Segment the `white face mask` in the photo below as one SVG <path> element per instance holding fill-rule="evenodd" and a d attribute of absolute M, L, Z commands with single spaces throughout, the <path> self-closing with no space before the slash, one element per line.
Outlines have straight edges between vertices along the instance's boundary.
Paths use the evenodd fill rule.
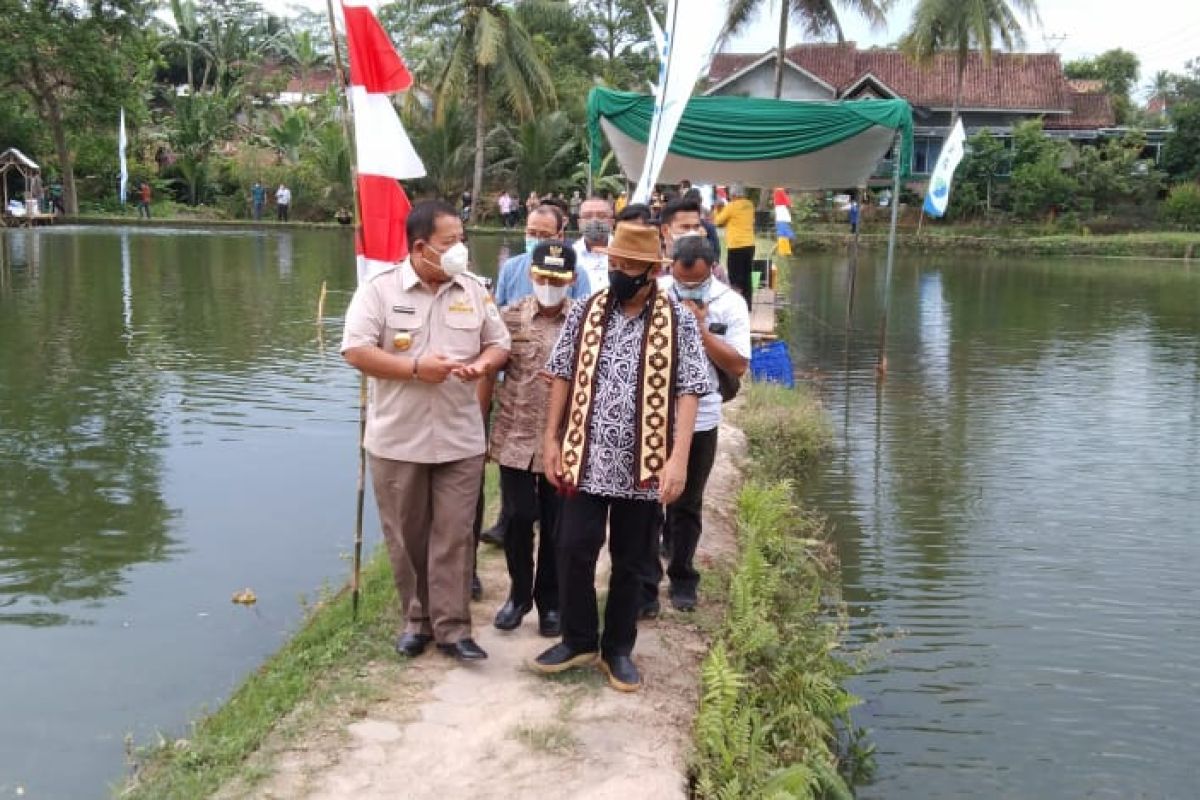
<path fill-rule="evenodd" d="M 444 252 L 440 252 L 431 245 L 427 245 L 440 255 L 440 268 L 448 277 L 452 278 L 467 271 L 469 262 L 469 252 L 467 246 L 461 242 L 457 242 Z"/>
<path fill-rule="evenodd" d="M 567 297 L 571 285 L 561 286 L 557 286 L 549 284 L 537 284 L 535 283 L 533 287 L 534 293 L 540 305 L 546 308 L 553 308 L 559 306 Z"/>

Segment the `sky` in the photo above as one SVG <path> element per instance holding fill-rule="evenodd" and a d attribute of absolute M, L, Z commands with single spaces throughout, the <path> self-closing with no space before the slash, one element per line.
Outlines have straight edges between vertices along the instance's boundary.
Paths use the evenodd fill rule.
<path fill-rule="evenodd" d="M 1059 52 L 1065 61 L 1096 55 L 1118 46 L 1134 52 L 1141 62 L 1138 98 L 1145 98 L 1145 88 L 1157 71 L 1183 72 L 1186 61 L 1200 57 L 1200 0 L 1148 0 L 1132 6 L 1125 0 L 1039 0 L 1040 21 L 1026 25 L 1026 50 L 1030 52 Z M 846 11 L 841 14 L 846 38 L 862 47 L 883 46 L 894 43 L 908 26 L 916 0 L 896 0 L 885 31 L 874 31 L 859 18 Z M 763 15 L 724 48 L 729 51 L 763 52 L 776 46 L 779 0 L 771 0 Z M 268 10 L 283 14 L 295 6 L 324 11 L 325 0 L 262 0 Z M 792 26 L 789 44 L 802 42 L 798 26 Z"/>
<path fill-rule="evenodd" d="M 1140 87 L 1144 88 L 1157 71 L 1183 72 L 1186 61 L 1200 57 L 1200 0 L 1148 0 L 1131 6 L 1126 0 L 1039 0 L 1040 23 L 1026 25 L 1026 50 L 1030 52 L 1059 52 L 1064 61 L 1097 55 L 1116 46 L 1134 52 L 1141 61 Z M 872 31 L 867 24 L 848 12 L 840 13 L 846 38 L 862 47 L 890 45 L 896 41 L 910 23 L 915 0 L 897 0 L 893 9 L 888 15 L 889 25 L 886 31 Z M 724 49 L 734 51 L 762 52 L 775 46 L 778 33 L 779 1 L 772 0 L 769 11 Z M 790 30 L 789 45 L 803 41 L 797 29 Z"/>

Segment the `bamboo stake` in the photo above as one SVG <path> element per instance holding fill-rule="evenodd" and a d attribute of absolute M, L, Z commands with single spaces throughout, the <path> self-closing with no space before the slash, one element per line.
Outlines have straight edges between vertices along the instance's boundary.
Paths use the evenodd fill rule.
<path fill-rule="evenodd" d="M 888 315 L 891 296 L 891 287 L 900 195 L 900 179 L 903 141 L 898 133 L 894 139 L 893 182 L 893 191 L 891 201 L 891 217 L 887 253 L 884 295 L 884 305 L 880 323 L 880 338 L 877 369 L 877 378 L 881 381 L 885 379 L 888 367 L 886 351 Z"/>
<path fill-rule="evenodd" d="M 366 452 L 364 447 L 368 391 L 366 375 L 360 374 L 359 401 L 359 425 L 358 440 L 359 450 L 352 573 L 351 580 L 352 620 L 357 621 L 361 589 L 360 585 L 363 541 L 363 521 L 365 493 Z M 355 142 L 349 125 L 350 113 L 348 98 L 348 81 L 342 60 L 332 0 L 326 0 L 335 68 L 341 93 L 342 127 L 345 140 L 349 149 L 349 158 L 351 166 L 351 180 L 355 211 L 355 234 L 358 244 L 362 245 L 361 209 L 357 186 L 357 168 Z"/>

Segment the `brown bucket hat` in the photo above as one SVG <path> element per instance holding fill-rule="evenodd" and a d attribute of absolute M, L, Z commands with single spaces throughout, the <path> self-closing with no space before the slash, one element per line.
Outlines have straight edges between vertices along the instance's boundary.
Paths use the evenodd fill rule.
<path fill-rule="evenodd" d="M 607 256 L 643 263 L 669 263 L 670 259 L 663 256 L 659 231 L 656 227 L 642 224 L 632 221 L 622 221 L 617 224 L 613 237 L 607 249 Z"/>

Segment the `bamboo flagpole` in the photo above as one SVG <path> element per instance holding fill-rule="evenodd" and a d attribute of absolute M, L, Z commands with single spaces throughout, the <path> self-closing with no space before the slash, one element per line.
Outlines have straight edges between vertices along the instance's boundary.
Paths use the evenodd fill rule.
<path fill-rule="evenodd" d="M 399 180 L 424 177 L 425 170 L 403 128 L 389 95 L 412 87 L 412 77 L 366 0 L 341 0 L 348 49 L 349 79 L 341 56 L 333 0 L 326 0 L 337 74 L 341 90 L 342 124 L 350 155 L 355 207 L 355 237 L 358 280 L 360 285 L 375 272 L 399 263 L 408 254 L 403 229 L 410 205 Z M 353 619 L 357 619 L 360 596 L 366 469 L 365 435 L 367 423 L 368 377 L 361 375 L 359 397 L 359 450 L 351 591 Z"/>
<path fill-rule="evenodd" d="M 352 619 L 357 620 L 361 589 L 360 584 L 363 541 L 363 524 L 365 497 L 366 458 L 365 437 L 368 393 L 368 380 L 365 374 L 360 374 L 359 399 L 358 447 L 355 524 L 354 528 L 351 585 Z M 354 226 L 357 253 L 362 247 L 361 210 L 357 182 L 357 157 L 355 143 L 349 121 L 348 82 L 342 57 L 332 0 L 326 0 L 332 47 L 334 54 L 334 70 L 338 80 L 343 136 L 347 146 L 351 170 L 351 183 L 355 212 Z"/>
<path fill-rule="evenodd" d="M 880 337 L 877 368 L 877 376 L 881 381 L 886 377 L 888 366 L 886 350 L 887 346 L 887 330 L 893 268 L 900 196 L 902 150 L 903 146 L 901 136 L 897 133 L 893 146 L 893 183 L 889 234 L 887 251 L 883 310 L 880 323 Z"/>

